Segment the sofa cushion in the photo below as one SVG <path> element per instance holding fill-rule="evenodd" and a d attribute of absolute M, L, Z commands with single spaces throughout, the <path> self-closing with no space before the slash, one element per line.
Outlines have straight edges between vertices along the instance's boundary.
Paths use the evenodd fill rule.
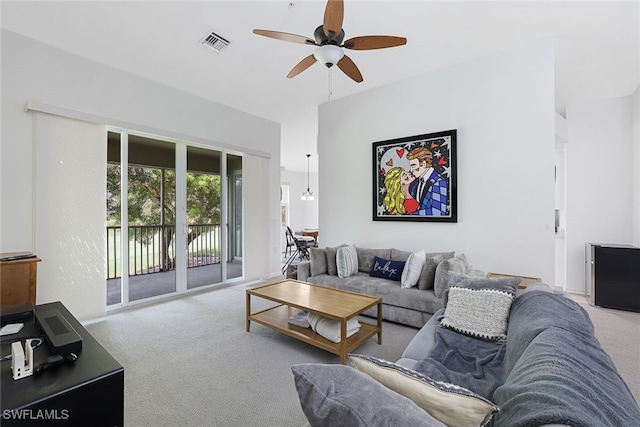
<path fill-rule="evenodd" d="M 310 248 L 310 275 L 315 276 L 322 274 L 327 274 L 327 258 L 326 249 L 322 248 Z"/>
<path fill-rule="evenodd" d="M 507 337 L 507 330 L 509 313 L 520 279 L 499 279 L 481 278 L 457 274 L 450 272 L 450 282 L 444 314 L 441 325 L 460 333 L 485 340 L 504 342 Z"/>
<path fill-rule="evenodd" d="M 518 296 L 513 303 L 510 314 L 505 362 L 509 375 L 503 385 L 497 389 L 493 396 L 503 409 L 495 420 L 496 427 L 505 427 L 517 425 L 539 425 L 549 423 L 561 423 L 574 426 L 637 426 L 640 418 L 640 408 L 612 361 L 594 335 L 594 326 L 586 310 L 571 298 L 545 291 L 531 291 Z"/>
<path fill-rule="evenodd" d="M 338 248 L 336 258 L 338 277 L 345 278 L 357 273 L 358 271 L 358 259 L 355 245 L 351 245 Z"/>
<path fill-rule="evenodd" d="M 384 305 L 389 305 L 429 313 L 433 313 L 442 307 L 442 299 L 436 297 L 433 291 L 421 291 L 417 288 L 401 289 L 397 282 L 382 278 L 372 277 L 366 273 L 359 272 L 347 278 L 343 279 L 336 276 L 322 275 L 307 278 L 309 283 L 319 284 L 330 287 L 369 295 L 380 297 Z M 383 309 L 383 317 L 388 310 Z"/>
<path fill-rule="evenodd" d="M 344 244 L 336 247 L 325 247 L 326 254 L 327 270 L 327 274 L 334 276 L 337 276 L 337 250 L 341 247 L 348 246 Z"/>
<path fill-rule="evenodd" d="M 401 288 L 409 288 L 413 287 L 417 285 L 419 280 L 422 273 L 423 268 L 426 261 L 426 254 L 423 248 L 418 251 L 411 254 L 408 258 L 401 276 Z"/>
<path fill-rule="evenodd" d="M 376 277 L 384 278 L 395 281 L 400 281 L 405 267 L 405 262 L 399 261 L 393 261 L 386 259 L 381 258 L 376 256 L 374 259 L 374 265 L 370 273 L 371 276 Z"/>
<path fill-rule="evenodd" d="M 367 375 L 348 366 L 335 364 L 300 364 L 291 366 L 301 407 L 310 424 L 321 427 L 345 426 L 364 427 L 386 427 L 392 425 L 401 425 L 425 427 L 445 427 L 442 423 L 433 418 L 411 400 L 389 389 Z"/>
<path fill-rule="evenodd" d="M 448 286 L 448 275 L 449 271 L 461 273 L 466 273 L 469 268 L 465 254 L 460 254 L 448 259 L 447 259 L 439 263 L 436 269 L 434 283 L 434 292 L 437 297 L 443 297 L 444 292 Z"/>
<path fill-rule="evenodd" d="M 432 317 L 428 321 L 418 332 L 415 336 L 409 343 L 402 353 L 401 358 L 396 363 L 408 368 L 413 369 L 417 362 L 425 358 L 430 352 L 436 343 L 436 329 L 439 325 L 440 319 L 445 309 L 440 309 L 434 313 Z"/>
<path fill-rule="evenodd" d="M 449 426 L 484 426 L 488 424 L 495 413 L 499 410 L 497 406 L 486 399 L 464 388 L 448 383 L 434 380 L 417 372 L 387 361 L 373 357 L 350 353 L 349 358 L 355 368 L 367 374 L 392 390 L 409 398 L 435 418 Z"/>
<path fill-rule="evenodd" d="M 356 249 L 358 260 L 358 271 L 368 273 L 372 271 L 375 261 L 375 257 L 377 257 L 389 260 L 391 259 L 391 249 L 373 249 L 363 248 L 357 247 Z"/>
<path fill-rule="evenodd" d="M 413 310 L 433 313 L 442 307 L 442 299 L 436 297 L 432 291 L 422 291 L 414 287 L 404 289 L 398 286 L 397 282 L 391 281 L 387 279 L 368 277 L 366 281 L 366 286 L 365 291 L 358 291 L 370 295 L 374 295 L 380 297 L 385 305 L 407 308 Z M 360 280 L 360 290 L 363 282 Z M 357 274 L 353 279 L 358 279 Z"/>
<path fill-rule="evenodd" d="M 400 261 L 407 261 L 412 252 L 398 249 L 394 248 L 391 249 L 390 259 Z"/>
<path fill-rule="evenodd" d="M 437 267 L 441 262 L 445 260 L 445 255 L 438 255 L 426 258 L 418 283 L 418 288 L 422 290 L 432 289 L 434 287 L 435 275 Z"/>

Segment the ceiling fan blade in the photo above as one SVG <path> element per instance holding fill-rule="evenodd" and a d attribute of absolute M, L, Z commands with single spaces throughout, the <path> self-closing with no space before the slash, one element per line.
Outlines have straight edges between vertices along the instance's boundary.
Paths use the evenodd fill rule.
<path fill-rule="evenodd" d="M 254 29 L 253 32 L 254 34 L 276 39 L 295 43 L 308 44 L 312 45 L 316 45 L 315 41 L 305 36 L 275 31 L 258 29 Z"/>
<path fill-rule="evenodd" d="M 362 82 L 363 78 L 358 68 L 352 60 L 345 54 L 342 59 L 338 61 L 337 66 L 350 78 L 358 83 Z"/>
<path fill-rule="evenodd" d="M 405 45 L 407 41 L 407 39 L 403 37 L 375 35 L 370 36 L 363 36 L 351 38 L 343 43 L 345 48 L 355 50 L 366 50 L 387 48 Z"/>
<path fill-rule="evenodd" d="M 328 0 L 325 10 L 323 25 L 325 35 L 330 39 L 332 39 L 339 35 L 342 29 L 344 13 L 344 5 L 343 0 Z"/>
<path fill-rule="evenodd" d="M 287 76 L 287 78 L 292 78 L 296 76 L 308 68 L 312 65 L 317 61 L 313 54 L 312 54 L 307 57 L 306 57 L 301 61 L 291 70 Z"/>

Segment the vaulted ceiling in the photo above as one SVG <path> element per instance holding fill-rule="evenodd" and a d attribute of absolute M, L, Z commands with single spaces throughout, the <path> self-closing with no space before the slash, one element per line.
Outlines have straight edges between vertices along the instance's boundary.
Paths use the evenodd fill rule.
<path fill-rule="evenodd" d="M 76 54 L 282 124 L 284 140 L 296 140 L 297 144 L 283 148 L 282 164 L 289 169 L 306 169 L 304 153 L 314 153 L 317 126 L 314 122 L 316 107 L 321 103 L 406 78 L 549 37 L 556 38 L 556 110 L 563 114 L 566 106 L 631 94 L 640 84 L 640 3 L 636 1 L 547 1 L 379 1 L 345 0 L 344 21 L 345 38 L 375 34 L 404 36 L 408 39 L 407 46 L 369 51 L 347 51 L 348 55 L 358 66 L 364 78 L 364 83 L 355 83 L 335 67 L 331 72 L 318 63 L 291 80 L 285 77 L 295 64 L 315 50 L 313 46 L 285 42 L 253 35 L 253 28 L 275 30 L 312 37 L 314 29 L 322 23 L 326 1 L 305 0 L 291 1 L 99 1 L 39 2 L 2 0 L 2 27 Z M 200 43 L 212 30 L 230 42 L 220 53 Z"/>

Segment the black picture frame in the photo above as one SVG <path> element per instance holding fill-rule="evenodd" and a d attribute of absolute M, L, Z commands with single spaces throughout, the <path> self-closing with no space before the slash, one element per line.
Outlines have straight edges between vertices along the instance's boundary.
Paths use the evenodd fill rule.
<path fill-rule="evenodd" d="M 373 221 L 416 221 L 439 222 L 457 222 L 457 129 L 375 142 L 372 147 L 373 161 Z"/>

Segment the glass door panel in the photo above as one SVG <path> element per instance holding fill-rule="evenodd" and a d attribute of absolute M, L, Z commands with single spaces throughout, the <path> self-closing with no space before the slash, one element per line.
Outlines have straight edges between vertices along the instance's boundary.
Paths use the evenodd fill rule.
<path fill-rule="evenodd" d="M 108 152 L 106 201 L 106 229 L 107 251 L 107 275 L 106 279 L 107 291 L 107 306 L 114 305 L 122 303 L 122 290 L 121 281 L 122 273 L 121 250 L 121 183 L 120 160 L 120 134 L 111 132 L 108 132 Z"/>
<path fill-rule="evenodd" d="M 187 228 L 187 289 L 191 289 L 222 282 L 221 255 L 221 177 L 220 173 L 221 155 L 220 151 L 188 146 L 187 151 Z"/>
<path fill-rule="evenodd" d="M 242 196 L 242 156 L 228 154 L 227 156 L 228 195 L 228 218 L 229 222 L 228 233 L 228 252 L 226 274 L 227 279 L 242 277 L 243 273 L 242 257 L 243 253 L 243 235 L 242 231 L 243 227 Z"/>
<path fill-rule="evenodd" d="M 165 294 L 176 292 L 175 255 L 176 215 L 175 144 L 147 138 L 129 135 L 128 199 L 128 239 L 129 257 L 128 261 L 129 287 L 129 302 Z"/>

